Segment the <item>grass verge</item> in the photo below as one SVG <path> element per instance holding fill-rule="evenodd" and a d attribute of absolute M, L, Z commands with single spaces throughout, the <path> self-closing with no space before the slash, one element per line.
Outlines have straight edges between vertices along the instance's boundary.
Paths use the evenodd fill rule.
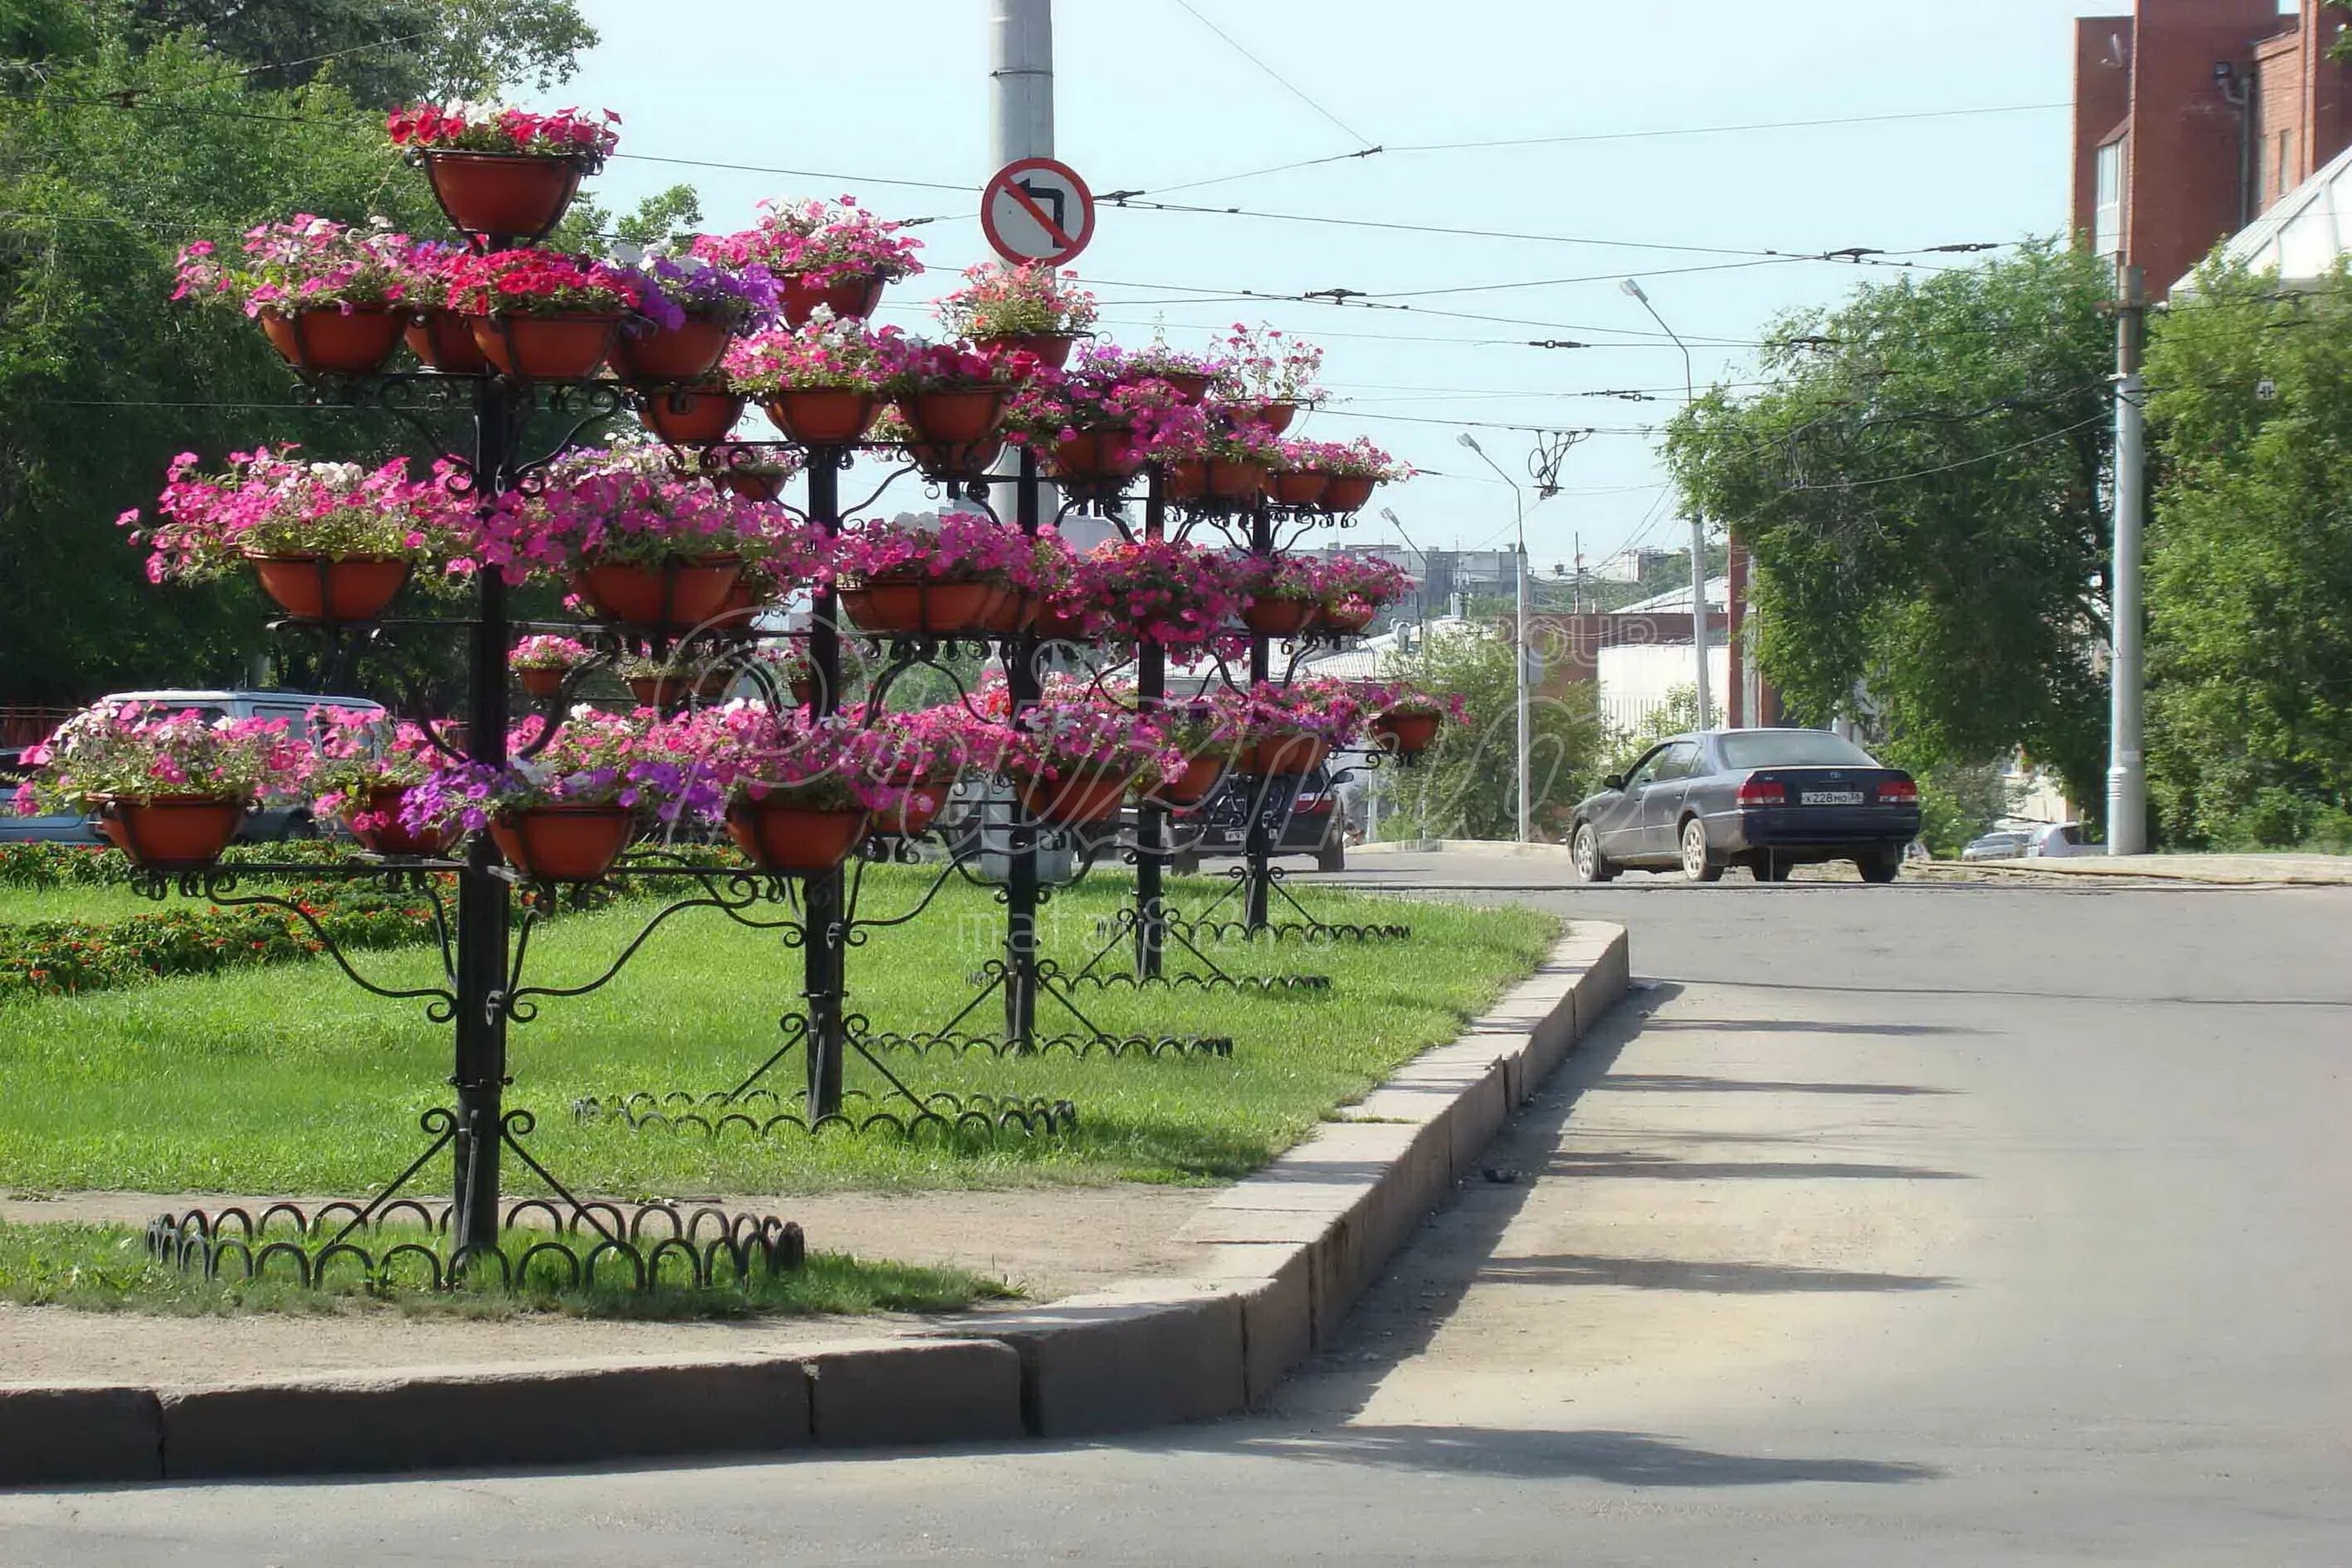
<path fill-rule="evenodd" d="M 901 1142 L 877 1136 L 719 1140 L 578 1121 L 571 1108 L 583 1097 L 730 1089 L 777 1047 L 777 1017 L 799 1005 L 803 953 L 711 910 L 691 910 L 663 926 L 613 984 L 584 997 L 542 999 L 538 1019 L 511 1030 L 509 1103 L 536 1114 L 533 1152 L 577 1190 L 623 1197 L 1110 1182 L 1205 1183 L 1246 1174 L 1425 1047 L 1448 1040 L 1541 960 L 1558 924 L 1537 911 L 1372 899 L 1301 882 L 1298 894 L 1328 921 L 1409 923 L 1410 941 L 1327 946 L 1226 942 L 1208 951 L 1234 974 L 1321 973 L 1334 982 L 1328 993 L 1266 995 L 1174 989 L 1078 993 L 1078 1007 L 1110 1034 L 1231 1036 L 1231 1058 L 983 1058 L 885 1053 L 884 1065 L 917 1090 L 1066 1098 L 1078 1105 L 1079 1126 L 1066 1137 Z M 317 961 L 15 1004 L 0 1034 L 0 1184 L 36 1189 L 362 1194 L 403 1167 L 423 1145 L 417 1117 L 446 1100 L 450 1031 L 425 1021 L 420 1005 L 379 1001 Z M 980 964 L 1002 954 L 1003 910 L 987 891 L 956 882 L 908 925 L 875 929 L 849 956 L 849 1007 L 879 1032 L 938 1029 L 973 994 Z M 597 976 L 653 912 L 637 901 L 552 922 L 532 935 L 526 984 L 576 986 Z M 1041 942 L 1066 972 L 1083 967 L 1128 889 L 1113 877 L 1056 893 L 1041 916 Z M 861 919 L 910 910 L 931 879 L 927 868 L 868 868 Z M 434 984 L 438 958 L 424 949 L 361 955 L 362 970 L 390 986 Z M 1219 879 L 1177 879 L 1171 901 L 1197 911 L 1224 890 Z M 885 1088 L 873 1068 L 852 1057 L 852 1089 Z M 992 997 L 965 1027 L 1001 1027 L 1001 1005 Z M 1048 1000 L 1039 1011 L 1046 1033 L 1076 1026 Z M 510 1189 L 535 1191 L 528 1172 L 509 1162 Z M 797 1058 L 771 1080 L 782 1089 L 798 1083 Z M 1171 973 L 1199 967 L 1179 951 Z"/>
<path fill-rule="evenodd" d="M 813 1252 L 800 1269 L 701 1289 L 669 1287 L 641 1291 L 624 1282 L 568 1288 L 538 1270 L 509 1289 L 495 1283 L 439 1292 L 396 1280 L 380 1285 L 352 1277 L 310 1289 L 286 1278 L 241 1279 L 234 1258 L 211 1280 L 150 1258 L 141 1231 L 118 1226 L 58 1223 L 0 1226 L 0 1302 L 182 1316 L 394 1312 L 409 1318 L 489 1320 L 541 1314 L 605 1320 L 684 1321 L 893 1311 L 942 1312 L 1018 1295 L 1005 1284 L 956 1268 L 929 1268 Z M 548 1233 L 509 1230 L 500 1248 L 512 1260 Z M 432 1239 L 420 1229 L 411 1236 L 389 1229 L 368 1238 L 371 1249 Z"/>

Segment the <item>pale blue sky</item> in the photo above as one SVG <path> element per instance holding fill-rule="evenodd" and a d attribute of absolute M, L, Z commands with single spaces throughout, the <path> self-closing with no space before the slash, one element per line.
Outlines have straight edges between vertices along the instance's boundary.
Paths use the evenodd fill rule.
<path fill-rule="evenodd" d="M 1465 424 L 1601 429 L 1568 458 L 1561 495 L 1528 514 L 1529 545 L 1540 567 L 1567 555 L 1578 533 L 1590 563 L 1637 536 L 1654 543 L 1681 538 L 1645 429 L 1680 403 L 1683 361 L 1615 279 L 1639 273 L 1658 309 L 1685 336 L 1750 342 L 1777 310 L 1836 299 L 1870 270 L 1805 261 L 1681 272 L 1750 258 L 1602 246 L 1409 234 L 1234 216 L 1108 210 L 1078 269 L 1102 297 L 1107 328 L 1121 340 L 1197 342 L 1218 325 L 1261 319 L 1322 341 L 1335 401 L 1302 429 L 1330 439 L 1362 432 L 1433 473 L 1387 497 L 1424 546 L 1498 544 L 1511 527 L 1511 496 L 1454 438 Z M 2080 0 L 1685 0 L 1672 5 L 1559 0 L 1192 0 L 1194 6 L 1366 140 L 1387 146 L 2063 103 L 2071 93 L 2071 18 L 2120 8 Z M 618 110 L 625 139 L 597 193 L 615 207 L 681 178 L 698 185 L 711 228 L 741 226 L 762 195 L 855 194 L 887 216 L 943 216 L 922 229 L 934 275 L 898 286 L 885 317 L 918 328 L 956 270 L 986 256 L 971 196 L 889 180 L 976 185 L 988 173 L 987 0 L 896 0 L 887 7 L 772 0 L 583 0 L 604 41 L 557 100 Z M 1171 202 L 1664 245 L 1803 252 L 2010 239 L 2062 226 L 2068 195 L 2068 114 L 2055 108 L 1933 120 L 1377 156 L 1168 194 Z M 1351 135 L 1260 72 L 1173 0 L 1059 0 L 1056 7 L 1057 152 L 1101 191 L 1169 186 L 1354 149 Z M 1418 308 L 1521 319 L 1526 326 L 1301 303 L 1187 302 L 1185 291 L 1417 290 L 1585 278 L 1594 280 L 1414 297 Z M 1699 382 L 1748 377 L 1747 349 L 1699 345 Z M 1524 473 L 1531 435 L 1481 427 L 1477 438 L 1514 475 Z M 645 155 L 812 170 L 816 178 L 677 166 Z M 1655 403 L 1568 395 L 1615 388 L 1654 391 Z M 1584 340 L 1589 352 L 1525 347 L 1544 337 Z M 1368 512 L 1362 538 L 1389 532 Z"/>

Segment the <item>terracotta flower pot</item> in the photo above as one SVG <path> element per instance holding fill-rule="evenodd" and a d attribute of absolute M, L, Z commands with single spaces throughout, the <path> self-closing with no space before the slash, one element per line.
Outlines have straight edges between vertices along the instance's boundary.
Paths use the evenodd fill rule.
<path fill-rule="evenodd" d="M 408 792 L 406 786 L 390 785 L 371 788 L 356 808 L 347 805 L 341 819 L 363 848 L 382 855 L 436 857 L 446 852 L 462 831 L 456 823 L 427 833 L 414 832 L 400 821 L 400 812 Z M 386 818 L 379 826 L 362 826 L 354 819 L 362 816 Z"/>
<path fill-rule="evenodd" d="M 1222 754 L 1209 753 L 1190 759 L 1183 773 L 1166 782 L 1148 797 L 1162 805 L 1176 807 L 1191 806 L 1204 799 L 1224 775 L 1230 759 Z"/>
<path fill-rule="evenodd" d="M 790 438 L 805 446 L 846 446 L 863 439 L 879 412 L 880 401 L 875 393 L 853 389 L 813 387 L 782 389 L 762 402 L 770 419 Z"/>
<path fill-rule="evenodd" d="M 990 385 L 941 388 L 914 393 L 898 400 L 898 407 L 918 440 L 937 445 L 965 445 L 983 441 L 994 432 L 1002 417 L 1007 394 L 1003 387 Z"/>
<path fill-rule="evenodd" d="M 1013 636 L 1032 628 L 1040 602 L 1035 596 L 1016 589 L 1007 588 L 982 618 L 979 629 L 993 636 Z"/>
<path fill-rule="evenodd" d="M 1378 482 L 1368 477 L 1353 475 L 1331 475 L 1320 500 L 1321 509 L 1330 513 L 1351 513 L 1360 510 L 1370 500 Z"/>
<path fill-rule="evenodd" d="M 604 362 L 623 318 L 618 313 L 583 313 L 542 316 L 508 313 L 467 318 L 478 346 L 498 371 L 525 379 L 557 381 L 579 380 L 593 377 Z"/>
<path fill-rule="evenodd" d="M 1318 604 L 1314 600 L 1264 597 L 1255 597 L 1244 606 L 1242 618 L 1248 630 L 1255 635 L 1276 638 L 1295 637 L 1305 631 L 1312 623 L 1319 609 Z"/>
<path fill-rule="evenodd" d="M 347 313 L 331 307 L 285 313 L 265 310 L 257 319 L 268 341 L 288 362 L 299 369 L 326 374 L 365 374 L 380 371 L 400 343 L 404 318 L 385 308 L 356 309 Z"/>
<path fill-rule="evenodd" d="M 1206 465 L 1198 458 L 1184 458 L 1169 465 L 1163 479 L 1163 490 L 1167 499 L 1182 502 L 1196 502 L 1205 498 L 1206 490 Z"/>
<path fill-rule="evenodd" d="M 824 285 L 812 284 L 800 276 L 789 274 L 781 279 L 782 310 L 787 325 L 796 328 L 805 325 L 820 304 L 830 308 L 835 318 L 843 320 L 863 319 L 871 315 L 879 303 L 886 281 L 878 277 L 856 278 Z"/>
<path fill-rule="evenodd" d="M 1349 636 L 1360 634 L 1370 626 L 1376 612 L 1370 605 L 1355 608 L 1341 609 L 1327 605 L 1319 606 L 1316 619 L 1317 629 L 1336 635 Z"/>
<path fill-rule="evenodd" d="M 630 809 L 615 805 L 557 804 L 532 807 L 492 818 L 490 835 L 501 853 L 521 876 L 535 881 L 592 881 L 606 873 L 635 836 L 636 818 Z"/>
<path fill-rule="evenodd" d="M 691 672 L 676 672 L 664 675 L 629 677 L 624 680 L 638 705 L 667 713 L 706 696 L 709 682 L 708 677 Z"/>
<path fill-rule="evenodd" d="M 1406 713 L 1384 712 L 1373 718 L 1369 728 L 1381 745 L 1401 756 L 1412 757 L 1426 750 L 1434 742 L 1441 722 L 1440 715 L 1433 713 L 1410 712 Z"/>
<path fill-rule="evenodd" d="M 426 150 L 422 158 L 434 194 L 454 226 L 466 232 L 525 239 L 539 237 L 556 226 L 576 194 L 584 168 L 576 159 L 518 153 Z"/>
<path fill-rule="evenodd" d="M 718 482 L 730 492 L 747 500 L 772 502 L 781 495 L 784 476 L 780 473 L 741 468 L 729 468 L 718 476 Z"/>
<path fill-rule="evenodd" d="M 1167 384 L 1181 401 L 1187 405 L 1198 405 L 1206 398 L 1214 380 L 1207 374 L 1190 372 L 1156 372 L 1155 378 Z"/>
<path fill-rule="evenodd" d="M 917 837 L 929 830 L 947 805 L 955 779 L 951 776 L 942 779 L 890 779 L 891 787 L 907 790 L 898 805 L 877 814 L 874 823 L 875 831 L 903 837 Z"/>
<path fill-rule="evenodd" d="M 1253 411 L 1255 421 L 1264 424 L 1276 436 L 1283 434 L 1293 425 L 1300 410 L 1298 404 L 1286 401 L 1276 401 L 1259 405 Z"/>
<path fill-rule="evenodd" d="M 868 829 L 868 813 L 859 809 L 814 809 L 780 802 L 747 801 L 730 806 L 726 817 L 727 832 L 739 849 L 761 869 L 773 873 L 803 875 L 823 873 L 837 867 L 856 848 Z"/>
<path fill-rule="evenodd" d="M 1129 479 L 1142 468 L 1145 458 L 1134 443 L 1132 430 L 1125 427 L 1085 432 L 1054 445 L 1051 454 L 1053 470 L 1066 479 L 1082 481 Z"/>
<path fill-rule="evenodd" d="M 248 809 L 245 800 L 200 795 L 159 795 L 142 803 L 102 798 L 96 801 L 97 828 L 136 864 L 148 869 L 169 872 L 196 870 L 211 865 L 235 837 Z"/>
<path fill-rule="evenodd" d="M 981 441 L 955 444 L 910 441 L 906 446 L 907 454 L 923 474 L 932 479 L 960 479 L 976 476 L 991 469 L 1006 448 L 1002 437 L 991 437 Z"/>
<path fill-rule="evenodd" d="M 1060 333 L 1038 334 L 1023 333 L 986 337 L 977 341 L 977 347 L 995 353 L 1027 353 L 1045 365 L 1057 370 L 1066 365 L 1078 340 L 1076 334 Z"/>
<path fill-rule="evenodd" d="M 723 359 L 731 338 L 730 328 L 722 322 L 690 319 L 676 329 L 656 328 L 640 336 L 623 330 L 615 338 L 611 355 L 615 370 L 626 379 L 667 382 L 695 382 L 709 374 Z"/>
<path fill-rule="evenodd" d="M 410 319 L 404 330 L 404 339 L 412 353 L 425 367 L 451 374 L 480 374 L 490 368 L 489 361 L 475 340 L 469 318 L 444 309 L 428 310 L 421 320 Z"/>
<path fill-rule="evenodd" d="M 1244 748 L 1240 760 L 1241 771 L 1255 775 L 1286 775 L 1306 773 L 1325 760 L 1331 749 L 1328 741 L 1301 732 L 1262 737 Z"/>
<path fill-rule="evenodd" d="M 319 556 L 248 554 L 263 591 L 293 618 L 323 622 L 357 622 L 373 620 L 399 593 L 410 576 L 410 563 L 397 558 L 331 559 Z"/>
<path fill-rule="evenodd" d="M 1269 488 L 1273 500 L 1279 505 L 1302 508 L 1315 505 L 1321 498 L 1327 487 L 1328 476 L 1316 471 L 1275 472 L 1270 478 Z"/>
<path fill-rule="evenodd" d="M 1211 500 L 1232 502 L 1253 501 L 1265 492 L 1268 472 L 1263 464 L 1212 459 L 1205 464 L 1204 481 L 1206 493 Z"/>
<path fill-rule="evenodd" d="M 516 672 L 522 688 L 527 694 L 536 699 L 543 700 L 554 698 L 561 693 L 568 671 L 561 668 L 525 668 Z"/>
<path fill-rule="evenodd" d="M 653 390 L 645 394 L 639 410 L 641 424 L 672 446 L 709 445 L 725 439 L 741 416 L 745 399 L 730 394 L 693 390 L 682 386 Z"/>
<path fill-rule="evenodd" d="M 971 636 L 982 634 L 1005 597 L 1017 597 L 1008 587 L 993 583 L 922 580 L 876 580 L 860 588 L 841 591 L 841 607 L 860 629 L 885 635 Z"/>
<path fill-rule="evenodd" d="M 1131 778 L 1125 772 L 1083 772 L 1067 773 L 1057 779 L 1031 779 L 1021 785 L 1021 798 L 1029 814 L 1043 822 L 1062 827 L 1105 822 L 1117 814 L 1127 795 Z"/>
<path fill-rule="evenodd" d="M 654 567 L 635 564 L 606 563 L 586 565 L 574 574 L 572 585 L 605 618 L 642 626 L 693 626 L 719 613 L 742 569 L 739 556 L 715 555 Z"/>

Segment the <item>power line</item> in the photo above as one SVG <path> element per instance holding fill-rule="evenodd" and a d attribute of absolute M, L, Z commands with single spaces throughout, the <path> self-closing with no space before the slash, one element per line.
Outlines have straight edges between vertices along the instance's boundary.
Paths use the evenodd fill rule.
<path fill-rule="evenodd" d="M 1385 151 L 1398 154 L 1566 144 L 1842 126 L 2042 111 L 2074 108 L 2070 102 L 2042 103 L 1935 110 L 1925 110 L 1796 121 L 1666 128 L 1604 132 L 1565 133 L 1529 137 L 1390 146 Z"/>
<path fill-rule="evenodd" d="M 1286 90 L 1347 135 L 1360 147 L 1375 151 L 1370 139 L 1356 131 L 1217 26 L 1193 5 L 1190 0 L 1175 0 L 1175 4 Z"/>

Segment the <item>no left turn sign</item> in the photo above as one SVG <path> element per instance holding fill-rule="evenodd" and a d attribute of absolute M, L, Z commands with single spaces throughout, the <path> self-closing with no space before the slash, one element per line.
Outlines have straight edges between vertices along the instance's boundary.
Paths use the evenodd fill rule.
<path fill-rule="evenodd" d="M 1030 158 L 1012 163 L 994 175 L 983 190 L 982 219 L 984 233 L 993 249 L 1009 262 L 1062 266 L 1083 251 L 1092 237 L 1096 216 L 1094 197 L 1083 180 L 1071 168 L 1049 158 Z"/>

